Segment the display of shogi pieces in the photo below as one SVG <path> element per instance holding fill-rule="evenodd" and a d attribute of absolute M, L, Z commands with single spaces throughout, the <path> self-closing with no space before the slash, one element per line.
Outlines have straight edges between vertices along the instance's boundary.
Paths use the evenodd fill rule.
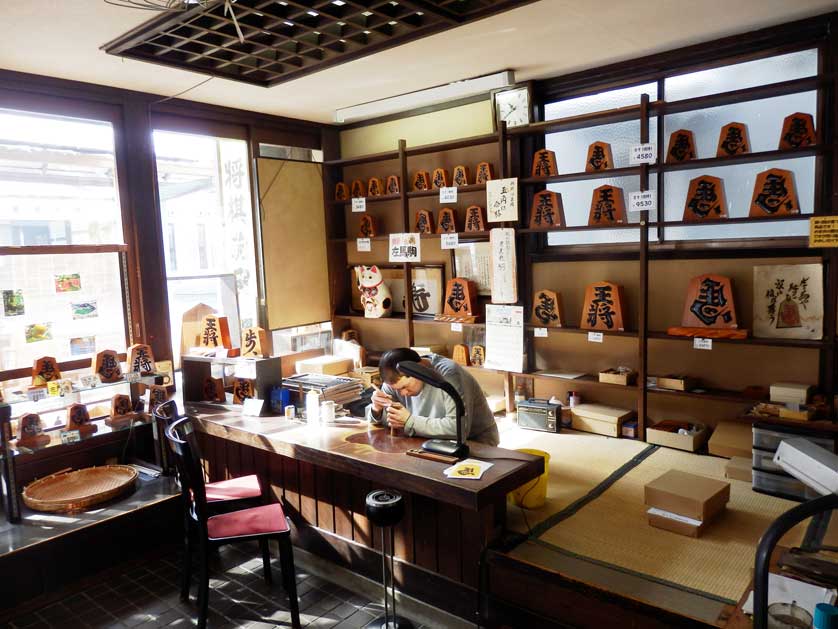
<path fill-rule="evenodd" d="M 434 234 L 434 222 L 432 213 L 426 209 L 416 210 L 415 217 L 415 226 L 414 230 L 418 233 L 423 234 Z"/>
<path fill-rule="evenodd" d="M 255 397 L 255 381 L 251 379 L 241 378 L 235 378 L 233 386 L 233 400 L 234 404 L 243 404 L 245 399 L 250 399 Z"/>
<path fill-rule="evenodd" d="M 350 193 L 349 188 L 346 183 L 342 182 L 336 183 L 335 194 L 335 199 L 338 201 L 347 201 L 350 197 Z"/>
<path fill-rule="evenodd" d="M 41 387 L 46 386 L 48 382 L 61 379 L 61 373 L 55 358 L 50 356 L 45 356 L 35 360 L 32 370 L 32 378 L 31 383 L 33 387 Z"/>
<path fill-rule="evenodd" d="M 531 177 L 548 177 L 558 175 L 558 171 L 555 153 L 548 149 L 542 149 L 535 152 L 533 156 L 531 172 Z"/>
<path fill-rule="evenodd" d="M 588 226 L 597 226 L 623 224 L 627 223 L 624 196 L 622 188 L 617 187 L 610 185 L 603 185 L 593 190 L 589 214 Z"/>
<path fill-rule="evenodd" d="M 42 447 L 46 445 L 51 441 L 50 436 L 43 433 L 43 426 L 39 415 L 35 413 L 27 413 L 19 418 L 18 438 L 13 443 L 14 446 L 33 449 Z"/>
<path fill-rule="evenodd" d="M 86 436 L 95 433 L 98 428 L 95 424 L 91 423 L 90 416 L 86 405 L 78 403 L 70 405 L 67 409 L 67 420 L 65 430 L 69 431 L 74 430 L 78 430 L 81 436 Z"/>
<path fill-rule="evenodd" d="M 723 179 L 707 175 L 702 175 L 691 180 L 689 186 L 684 208 L 683 221 L 700 221 L 710 219 L 719 219 L 728 217 L 726 198 Z"/>
<path fill-rule="evenodd" d="M 477 367 L 482 367 L 485 363 L 485 346 L 481 345 L 473 345 L 471 349 L 471 356 L 470 354 L 471 365 Z"/>
<path fill-rule="evenodd" d="M 666 163 L 678 163 L 696 159 L 697 153 L 693 131 L 681 129 L 671 133 L 669 141 L 666 156 Z"/>
<path fill-rule="evenodd" d="M 728 157 L 740 154 L 751 153 L 750 148 L 747 127 L 744 123 L 733 122 L 722 127 L 719 138 L 716 157 Z"/>
<path fill-rule="evenodd" d="M 443 168 L 435 168 L 432 174 L 432 188 L 438 188 L 449 187 L 450 184 L 447 171 Z"/>
<path fill-rule="evenodd" d="M 135 416 L 131 399 L 128 395 L 122 394 L 112 396 L 111 403 L 110 416 L 104 421 L 108 426 L 117 427 L 128 425 L 132 422 Z"/>
<path fill-rule="evenodd" d="M 201 331 L 199 337 L 199 343 L 201 347 L 210 348 L 214 348 L 223 347 L 228 349 L 232 348 L 229 326 L 227 317 L 220 317 L 214 314 L 204 315 L 202 320 Z"/>
<path fill-rule="evenodd" d="M 355 179 L 351 185 L 351 197 L 358 198 L 365 197 L 367 187 L 364 181 L 360 179 Z"/>
<path fill-rule="evenodd" d="M 153 413 L 158 407 L 169 399 L 169 393 L 167 387 L 162 385 L 148 385 L 149 397 L 149 413 Z"/>
<path fill-rule="evenodd" d="M 561 194 L 548 190 L 543 190 L 533 194 L 529 225 L 530 229 L 542 229 L 561 228 L 565 227 L 565 218 Z"/>
<path fill-rule="evenodd" d="M 395 175 L 389 175 L 386 179 L 385 187 L 386 189 L 386 194 L 391 195 L 395 195 L 400 193 L 400 180 L 399 176 Z"/>
<path fill-rule="evenodd" d="M 785 117 L 779 141 L 779 150 L 786 150 L 799 148 L 816 144 L 817 142 L 813 117 L 811 114 L 798 112 Z"/>
<path fill-rule="evenodd" d="M 451 208 L 442 208 L 439 212 L 438 216 L 436 233 L 440 234 L 447 233 L 457 233 L 457 228 L 456 215 L 454 210 Z"/>
<path fill-rule="evenodd" d="M 367 187 L 367 197 L 376 197 L 384 195 L 384 183 L 382 179 L 377 177 L 373 177 L 369 179 Z"/>
<path fill-rule="evenodd" d="M 139 343 L 133 345 L 128 348 L 128 359 L 126 367 L 127 371 L 139 373 L 142 375 L 149 375 L 155 373 L 156 367 L 152 349 L 150 345 Z"/>
<path fill-rule="evenodd" d="M 554 291 L 546 289 L 537 290 L 533 295 L 532 310 L 532 315 L 531 320 L 532 324 L 541 327 L 552 327 L 559 328 L 563 327 L 564 317 L 563 319 L 562 308 L 561 295 Z"/>
<path fill-rule="evenodd" d="M 476 174 L 475 183 L 479 185 L 484 184 L 488 181 L 495 179 L 494 167 L 488 162 L 480 162 L 476 168 Z"/>
<path fill-rule="evenodd" d="M 672 327 L 667 330 L 667 334 L 679 336 L 718 338 L 747 338 L 747 330 L 739 329 L 735 307 L 732 280 L 728 277 L 710 274 L 693 277 L 688 286 L 682 317 L 681 327 Z"/>
<path fill-rule="evenodd" d="M 241 357 L 266 357 L 269 355 L 268 350 L 268 339 L 266 331 L 260 327 L 248 327 L 243 330 L 241 336 Z"/>
<path fill-rule="evenodd" d="M 415 173 L 412 180 L 412 186 L 414 191 L 425 191 L 431 189 L 431 177 L 429 172 L 420 170 Z"/>
<path fill-rule="evenodd" d="M 452 181 L 453 185 L 458 187 L 465 186 L 469 185 L 470 175 L 469 169 L 463 165 L 458 165 L 453 169 L 452 176 Z"/>
<path fill-rule="evenodd" d="M 611 147 L 609 143 L 597 141 L 593 143 L 589 146 L 586 158 L 585 169 L 586 172 L 593 172 L 613 169 L 614 165 Z"/>
<path fill-rule="evenodd" d="M 470 358 L 470 354 L 468 346 L 464 344 L 454 344 L 452 351 L 452 360 L 456 363 L 465 366 L 471 366 Z"/>
<path fill-rule="evenodd" d="M 123 379 L 122 371 L 117 352 L 113 350 L 104 350 L 97 353 L 93 361 L 93 373 L 98 376 L 102 383 L 111 383 L 119 381 Z"/>
<path fill-rule="evenodd" d="M 603 281 L 590 284 L 586 289 L 584 303 L 581 315 L 580 328 L 588 330 L 601 331 L 624 331 L 624 303 L 622 286 L 611 282 Z"/>
<path fill-rule="evenodd" d="M 792 171 L 777 168 L 773 168 L 757 174 L 748 217 L 759 218 L 774 216 L 795 215 L 800 213 L 800 208 L 795 186 L 794 175 Z"/>
<path fill-rule="evenodd" d="M 374 238 L 377 234 L 376 218 L 371 215 L 364 213 L 365 214 L 360 214 L 358 236 L 360 238 Z"/>
<path fill-rule="evenodd" d="M 464 232 L 482 232 L 486 230 L 486 216 L 485 209 L 476 205 L 471 205 L 466 210 L 465 227 Z"/>
<path fill-rule="evenodd" d="M 209 376 L 204 378 L 202 389 L 202 400 L 210 402 L 217 402 L 224 403 L 226 400 L 226 396 L 222 378 L 214 378 Z"/>
<path fill-rule="evenodd" d="M 474 323 L 478 318 L 476 314 L 476 298 L 477 292 L 476 285 L 471 281 L 465 278 L 453 278 L 448 281 L 446 286 L 445 301 L 443 313 L 435 316 L 434 320 L 451 322 Z"/>

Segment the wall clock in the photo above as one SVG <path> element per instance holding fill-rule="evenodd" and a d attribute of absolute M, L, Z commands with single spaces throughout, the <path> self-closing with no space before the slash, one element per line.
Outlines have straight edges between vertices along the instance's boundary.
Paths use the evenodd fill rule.
<path fill-rule="evenodd" d="M 494 128 L 497 129 L 498 121 L 505 121 L 508 128 L 526 125 L 532 122 L 532 91 L 530 83 L 509 89 L 499 90 L 492 93 L 494 120 Z"/>

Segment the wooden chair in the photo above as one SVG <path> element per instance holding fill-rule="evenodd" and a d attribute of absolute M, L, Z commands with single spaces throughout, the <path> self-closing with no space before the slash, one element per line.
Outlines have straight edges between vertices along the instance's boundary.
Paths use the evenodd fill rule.
<path fill-rule="evenodd" d="M 198 600 L 198 628 L 206 628 L 209 590 L 209 548 L 242 541 L 258 540 L 262 553 L 264 577 L 267 584 L 271 584 L 272 580 L 268 542 L 272 538 L 278 540 L 280 552 L 280 562 L 284 588 L 288 594 L 293 628 L 300 629 L 299 605 L 297 597 L 292 545 L 290 538 L 290 524 L 284 513 L 281 505 L 277 503 L 242 509 L 216 515 L 209 515 L 203 471 L 196 437 L 190 418 L 184 417 L 173 422 L 166 431 L 166 436 L 178 463 L 184 495 L 184 507 L 187 517 L 197 531 L 199 575 Z M 185 550 L 184 571 L 187 596 L 191 564 L 191 545 L 187 534 L 187 546 Z"/>

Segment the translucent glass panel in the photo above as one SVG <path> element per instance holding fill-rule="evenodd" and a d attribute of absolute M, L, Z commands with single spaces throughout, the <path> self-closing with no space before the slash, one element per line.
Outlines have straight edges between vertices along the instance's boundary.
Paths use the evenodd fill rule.
<path fill-rule="evenodd" d="M 816 49 L 812 49 L 768 58 L 720 67 L 704 71 L 680 75 L 665 79 L 665 96 L 667 101 L 673 101 L 729 91 L 812 76 L 817 73 L 818 62 Z"/>
<path fill-rule="evenodd" d="M 58 245 L 111 244 L 123 242 L 121 211 L 119 203 L 116 175 L 113 127 L 106 122 L 34 114 L 0 109 L 0 245 Z"/>
<path fill-rule="evenodd" d="M 640 124 L 639 120 L 552 133 L 545 137 L 545 146 L 556 153 L 557 168 L 560 174 L 584 172 L 588 148 L 594 142 L 600 141 L 610 143 L 615 168 L 629 167 L 629 153 L 632 146 L 640 143 Z M 650 119 L 650 139 L 655 140 L 657 132 L 657 119 Z"/>
<path fill-rule="evenodd" d="M 13 255 L 0 257 L 0 289 L 3 301 L 0 323 L 0 370 L 30 366 L 41 356 L 54 356 L 59 362 L 89 357 L 106 348 L 124 353 L 126 347 L 125 324 L 119 257 L 117 253 L 50 255 Z"/>
<path fill-rule="evenodd" d="M 642 85 L 635 86 L 559 101 L 545 105 L 545 120 L 567 117 L 615 108 L 634 105 L 639 105 L 642 93 L 647 93 L 653 101 L 657 99 L 657 83 L 650 83 Z"/>

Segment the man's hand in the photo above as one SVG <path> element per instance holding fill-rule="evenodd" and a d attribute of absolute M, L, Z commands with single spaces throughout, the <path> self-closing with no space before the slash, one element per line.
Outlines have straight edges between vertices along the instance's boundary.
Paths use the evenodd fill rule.
<path fill-rule="evenodd" d="M 377 416 L 381 414 L 382 410 L 393 403 L 391 396 L 376 388 L 371 398 L 372 410 Z"/>
<path fill-rule="evenodd" d="M 410 411 L 399 403 L 394 402 L 387 408 L 387 415 L 388 425 L 393 428 L 403 429 L 411 414 Z"/>

